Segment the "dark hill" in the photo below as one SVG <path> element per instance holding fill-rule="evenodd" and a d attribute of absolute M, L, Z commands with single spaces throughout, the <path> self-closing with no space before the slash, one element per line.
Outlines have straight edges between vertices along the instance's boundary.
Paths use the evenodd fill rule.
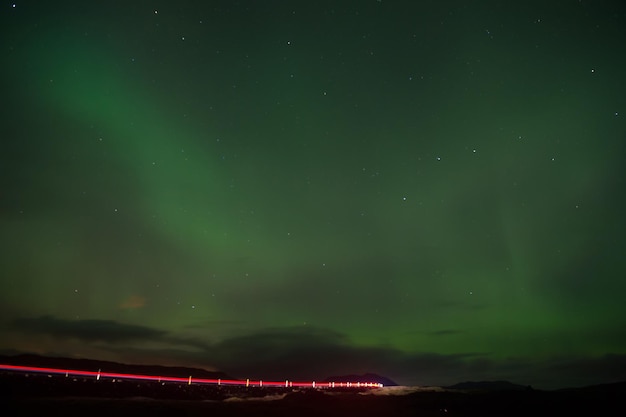
<path fill-rule="evenodd" d="M 601 384 L 588 386 L 575 388 L 568 388 L 557 390 L 560 392 L 572 392 L 576 393 L 593 392 L 611 393 L 616 394 L 626 395 L 626 381 L 622 381 L 624 382 L 620 382 Z"/>
<path fill-rule="evenodd" d="M 531 390 L 533 387 L 515 384 L 508 381 L 481 381 L 477 382 L 473 381 L 468 381 L 466 382 L 458 383 L 454 385 L 445 387 L 443 388 L 450 389 L 470 391 L 522 391 Z"/>
<path fill-rule="evenodd" d="M 235 379 L 222 372 L 215 372 L 197 368 L 154 365 L 144 365 L 126 364 L 114 362 L 89 359 L 81 359 L 57 357 L 49 357 L 31 354 L 20 354 L 22 355 L 10 356 L 0 355 L 0 363 L 23 366 L 43 367 L 73 370 L 98 371 L 118 373 L 127 373 L 156 376 L 189 377 L 213 379 Z"/>

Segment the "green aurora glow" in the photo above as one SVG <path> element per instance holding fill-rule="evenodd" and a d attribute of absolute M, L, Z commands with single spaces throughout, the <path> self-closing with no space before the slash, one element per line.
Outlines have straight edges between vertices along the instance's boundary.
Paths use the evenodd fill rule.
<path fill-rule="evenodd" d="M 465 379 L 504 379 L 548 387 L 626 379 L 626 265 L 624 228 L 626 75 L 626 10 L 620 2 L 532 1 L 520 5 L 507 2 L 381 2 L 133 2 L 132 6 L 114 2 L 19 2 L 0 11 L 2 50 L 2 209 L 0 305 L 4 323 L 3 350 L 90 356 L 126 361 L 151 360 L 294 378 L 325 372 L 378 372 L 404 383 L 452 383 Z M 89 319 L 108 323 L 110 332 L 129 324 L 159 331 L 157 336 L 117 339 L 87 337 L 79 331 Z M 596 381 L 584 366 L 599 368 Z"/>

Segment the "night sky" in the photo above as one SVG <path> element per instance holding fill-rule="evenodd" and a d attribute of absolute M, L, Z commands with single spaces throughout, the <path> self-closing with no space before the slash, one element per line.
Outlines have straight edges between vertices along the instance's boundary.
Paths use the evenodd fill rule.
<path fill-rule="evenodd" d="M 558 0 L 514 1 L 376 0 L 342 1 L 30 1 L 3 2 L 0 11 L 0 145 L 0 353 L 27 352 L 138 363 L 179 364 L 222 370 L 236 377 L 272 379 L 319 379 L 335 374 L 375 372 L 407 385 L 450 384 L 466 380 L 505 379 L 543 389 L 626 380 L 626 4 L 621 1 Z"/>

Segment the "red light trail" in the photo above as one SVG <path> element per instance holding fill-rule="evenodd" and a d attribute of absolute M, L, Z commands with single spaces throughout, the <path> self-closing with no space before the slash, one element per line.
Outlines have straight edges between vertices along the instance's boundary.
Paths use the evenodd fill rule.
<path fill-rule="evenodd" d="M 307 382 L 286 381 L 242 380 L 214 379 L 187 377 L 156 376 L 150 375 L 143 375 L 95 371 L 73 370 L 53 368 L 23 366 L 4 364 L 0 364 L 0 370 L 19 372 L 31 372 L 53 374 L 59 374 L 67 376 L 79 376 L 94 377 L 98 380 L 102 378 L 143 380 L 163 382 L 173 382 L 190 384 L 203 384 L 254 387 L 283 387 L 287 388 L 291 387 L 308 388 L 381 388 L 383 384 L 371 382 L 317 382 L 313 381 Z"/>

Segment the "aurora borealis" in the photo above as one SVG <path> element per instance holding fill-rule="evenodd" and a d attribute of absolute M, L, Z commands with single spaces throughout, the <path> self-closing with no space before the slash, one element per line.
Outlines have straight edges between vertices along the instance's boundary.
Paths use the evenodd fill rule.
<path fill-rule="evenodd" d="M 375 372 L 405 384 L 450 384 L 464 380 L 499 379 L 548 388 L 626 380 L 626 230 L 624 216 L 626 165 L 626 5 L 618 1 L 358 1 L 28 1 L 4 2 L 0 11 L 2 97 L 0 312 L 2 316 L 1 353 L 25 352 L 192 366 L 223 370 L 236 376 L 285 379 L 322 378 L 333 374 Z"/>

